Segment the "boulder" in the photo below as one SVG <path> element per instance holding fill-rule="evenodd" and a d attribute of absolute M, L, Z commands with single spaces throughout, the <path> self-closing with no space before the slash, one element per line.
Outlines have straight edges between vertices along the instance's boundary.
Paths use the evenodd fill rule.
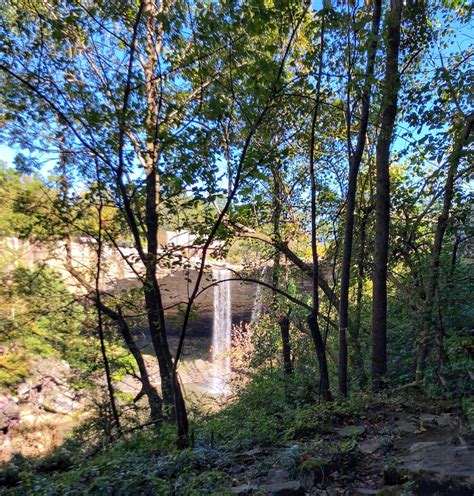
<path fill-rule="evenodd" d="M 285 482 L 289 481 L 290 477 L 288 472 L 286 470 L 273 468 L 269 472 L 266 478 L 266 482 L 270 484 L 272 484 L 280 482 Z"/>
<path fill-rule="evenodd" d="M 349 425 L 338 429 L 337 434 L 342 437 L 350 437 L 364 434 L 366 430 L 366 426 L 364 425 Z"/>
<path fill-rule="evenodd" d="M 49 413 L 57 414 L 68 415 L 81 407 L 80 396 L 77 392 L 71 389 L 68 381 L 71 375 L 71 370 L 67 362 L 51 358 L 35 362 L 33 376 L 27 383 L 22 385 L 19 390 L 19 399 L 21 403 L 26 403 Z"/>
<path fill-rule="evenodd" d="M 50 413 L 54 413 L 66 415 L 70 414 L 81 406 L 80 402 L 77 401 L 75 393 L 63 387 L 58 387 L 50 383 L 43 383 L 43 387 L 37 399 L 37 403 L 44 410 Z"/>
<path fill-rule="evenodd" d="M 395 421 L 394 426 L 394 430 L 399 433 L 402 434 L 411 434 L 415 433 L 418 429 L 418 427 L 415 421 L 411 419 L 406 419 L 402 418 Z"/>
<path fill-rule="evenodd" d="M 378 491 L 377 496 L 399 496 L 405 494 L 406 494 L 406 490 L 404 490 L 403 486 L 398 485 L 395 485 L 391 486 L 385 486 L 380 490 Z"/>
<path fill-rule="evenodd" d="M 272 483 L 268 483 L 261 485 L 247 483 L 236 486 L 230 489 L 230 493 L 243 496 L 248 495 L 253 493 L 264 494 L 267 496 L 305 496 L 305 491 L 300 481 L 273 481 Z"/>
<path fill-rule="evenodd" d="M 472 495 L 474 491 L 474 443 L 468 443 L 457 445 L 447 442 L 420 442 L 412 445 L 407 455 L 391 468 L 385 471 L 385 479 L 388 484 L 392 483 L 397 484 L 409 480 L 415 480 L 420 494 L 433 494 L 437 492 L 448 495 Z"/>
<path fill-rule="evenodd" d="M 443 413 L 439 415 L 435 415 L 423 414 L 420 417 L 420 422 L 423 428 L 434 428 L 438 427 L 447 428 L 455 428 L 459 426 L 459 418 L 457 415 L 450 413 Z"/>
<path fill-rule="evenodd" d="M 392 439 L 388 436 L 380 436 L 375 438 L 364 441 L 359 443 L 358 448 L 362 453 L 367 454 L 372 454 L 378 451 L 385 451 L 389 449 L 392 443 Z"/>
<path fill-rule="evenodd" d="M 270 484 L 265 484 L 258 487 L 258 490 L 262 492 L 268 496 L 305 496 L 305 491 L 300 481 L 287 481 L 285 482 L 277 482 Z"/>
<path fill-rule="evenodd" d="M 252 494 L 256 489 L 256 486 L 251 484 L 241 484 L 230 489 L 230 492 L 233 494 L 244 496 Z"/>
<path fill-rule="evenodd" d="M 0 431 L 6 434 L 10 427 L 19 423 L 20 414 L 20 410 L 15 400 L 9 397 L 5 396 L 0 396 Z"/>
<path fill-rule="evenodd" d="M 398 486 L 385 486 L 380 489 L 371 488 L 365 487 L 359 487 L 352 490 L 356 496 L 399 496 L 405 493 L 402 486 L 396 485 Z"/>
<path fill-rule="evenodd" d="M 242 453 L 242 455 L 249 457 L 252 457 L 263 454 L 264 452 L 265 451 L 261 448 L 253 448 Z"/>
<path fill-rule="evenodd" d="M 377 495 L 379 491 L 377 489 L 364 487 L 359 487 L 351 489 L 355 495 L 360 496 L 375 496 Z"/>

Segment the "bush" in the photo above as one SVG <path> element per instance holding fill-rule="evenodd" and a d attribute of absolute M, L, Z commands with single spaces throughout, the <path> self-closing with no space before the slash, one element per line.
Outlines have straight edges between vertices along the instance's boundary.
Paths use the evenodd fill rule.
<path fill-rule="evenodd" d="M 57 471 L 64 471 L 69 469 L 73 464 L 73 460 L 72 455 L 69 451 L 64 448 L 58 448 L 49 454 L 39 460 L 36 466 L 36 470 L 41 473 L 49 473 Z"/>
<path fill-rule="evenodd" d="M 26 351 L 26 350 L 21 347 L 16 346 L 2 355 L 0 355 L 0 388 L 9 389 L 22 381 L 29 373 L 30 357 Z"/>

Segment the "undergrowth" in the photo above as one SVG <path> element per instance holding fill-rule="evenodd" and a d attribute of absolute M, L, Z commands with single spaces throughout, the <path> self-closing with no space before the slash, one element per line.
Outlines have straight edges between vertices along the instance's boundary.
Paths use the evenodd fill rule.
<path fill-rule="evenodd" d="M 0 493 L 11 495 L 128 495 L 134 493 L 160 495 L 176 494 L 181 495 L 228 494 L 232 483 L 232 468 L 247 451 L 269 447 L 277 450 L 279 460 L 262 458 L 259 462 L 269 469 L 276 463 L 285 467 L 293 476 L 301 478 L 308 474 L 323 474 L 336 470 L 351 473 L 357 461 L 358 433 L 342 439 L 327 434 L 333 433 L 340 427 L 348 424 L 367 423 L 369 418 L 382 408 L 389 409 L 403 403 L 409 406 L 411 401 L 405 393 L 405 398 L 364 393 L 353 394 L 350 399 L 325 403 L 319 401 L 317 388 L 310 390 L 311 381 L 301 376 L 302 372 L 297 370 L 293 377 L 286 377 L 275 368 L 261 371 L 242 387 L 237 397 L 220 410 L 212 413 L 194 412 L 190 424 L 192 448 L 179 451 L 175 446 L 175 431 L 172 423 L 130 431 L 114 442 L 98 443 L 97 439 L 103 439 L 99 432 L 93 437 L 94 419 L 89 419 L 89 427 L 80 429 L 59 448 L 39 459 L 16 457 L 2 468 Z M 97 418 L 95 426 L 101 425 Z"/>
<path fill-rule="evenodd" d="M 126 433 L 117 441 L 99 445 L 94 443 L 89 431 L 87 436 L 80 429 L 59 448 L 39 459 L 16 457 L 2 468 L 0 490 L 1 494 L 70 495 L 129 495 L 139 486 L 140 494 L 167 495 L 227 494 L 232 482 L 229 472 L 239 453 L 257 446 L 286 444 L 292 445 L 299 439 L 319 440 L 319 435 L 347 419 L 365 411 L 368 403 L 367 397 L 359 396 L 342 403 L 322 404 L 294 387 L 300 378 L 284 378 L 277 372 L 265 371 L 245 386 L 239 397 L 218 412 L 207 414 L 196 412 L 191 420 L 192 448 L 180 451 L 175 448 L 175 433 L 173 425 L 167 423 L 158 428 L 151 427 Z M 301 454 L 297 446 L 290 446 L 284 453 L 284 464 L 292 471 L 306 470 L 311 463 L 324 463 L 317 458 L 304 461 L 305 466 L 301 465 Z M 339 464 L 354 448 L 350 440 L 337 445 L 324 447 L 326 460 L 337 460 Z"/>

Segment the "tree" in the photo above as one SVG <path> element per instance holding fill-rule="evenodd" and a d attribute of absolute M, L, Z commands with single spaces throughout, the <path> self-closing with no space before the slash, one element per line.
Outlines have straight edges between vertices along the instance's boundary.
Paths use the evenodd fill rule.
<path fill-rule="evenodd" d="M 69 153 L 74 153 L 76 173 L 86 180 L 96 181 L 95 163 L 99 161 L 100 180 L 109 187 L 108 195 L 116 194 L 116 206 L 126 221 L 145 271 L 143 289 L 152 339 L 160 366 L 164 402 L 167 409 L 186 426 L 186 414 L 179 382 L 172 379 L 172 361 L 167 339 L 161 296 L 156 274 L 158 247 L 158 222 L 160 203 L 158 166 L 166 152 L 164 141 L 170 127 L 175 125 L 179 108 L 162 97 L 161 106 L 165 115 L 158 115 L 160 89 L 164 80 L 159 63 L 164 34 L 164 19 L 168 13 L 168 5 L 156 6 L 151 0 L 136 6 L 126 4 L 110 9 L 103 3 L 90 9 L 86 5 L 67 4 L 53 13 L 29 11 L 31 31 L 16 21 L 23 12 L 12 10 L 10 18 L 16 35 L 4 54 L 1 69 L 8 82 L 22 84 L 22 91 L 11 91 L 9 106 L 14 112 L 25 91 L 31 104 L 23 112 L 35 116 L 36 128 L 31 130 L 30 145 L 35 143 L 33 135 L 46 136 L 45 141 L 58 145 L 55 121 L 59 121 L 68 133 Z M 142 164 L 146 175 L 145 188 L 145 214 L 143 223 L 136 193 L 136 186 L 129 182 L 129 173 L 136 168 L 136 161 Z M 24 115 L 19 112 L 11 114 L 11 121 L 23 119 Z M 44 40 L 40 56 L 35 49 L 40 38 Z M 128 61 L 124 67 L 122 56 Z M 39 56 L 43 64 L 37 64 Z M 13 125 L 10 134 L 14 137 Z"/>
<path fill-rule="evenodd" d="M 447 162 L 448 169 L 445 182 L 443 196 L 443 206 L 436 225 L 436 229 L 432 248 L 430 270 L 425 296 L 424 309 L 425 315 L 423 321 L 418 349 L 415 380 L 418 384 L 422 381 L 427 358 L 430 349 L 435 340 L 432 329 L 436 329 L 436 325 L 433 316 L 434 299 L 438 284 L 440 260 L 444 236 L 449 223 L 450 213 L 454 192 L 455 181 L 460 161 L 461 161 L 465 147 L 469 144 L 472 139 L 472 131 L 474 124 L 474 113 L 465 117 L 465 121 L 460 133 L 456 139 L 451 152 L 448 157 Z M 437 336 L 439 341 L 438 346 L 442 347 L 441 337 Z"/>
<path fill-rule="evenodd" d="M 312 311 L 307 320 L 318 358 L 320 375 L 320 389 L 323 400 L 330 401 L 332 398 L 330 390 L 329 377 L 325 345 L 319 326 L 318 317 L 320 307 L 319 300 L 319 289 L 318 280 L 319 266 L 317 242 L 316 182 L 315 159 L 315 131 L 318 120 L 318 113 L 320 104 L 321 94 L 322 72 L 324 60 L 325 46 L 325 11 L 323 10 L 321 14 L 321 19 L 320 50 L 316 76 L 317 80 L 316 95 L 316 100 L 312 115 L 310 141 L 310 162 L 309 166 L 310 184 L 311 231 L 311 246 L 313 277 L 312 286 Z"/>
<path fill-rule="evenodd" d="M 353 236 L 358 173 L 362 160 L 364 151 L 369 120 L 370 102 L 375 69 L 375 63 L 381 15 L 381 1 L 376 0 L 374 4 L 370 39 L 367 51 L 367 63 L 365 72 L 359 123 L 356 148 L 352 150 L 351 137 L 351 124 L 349 119 L 348 125 L 349 161 L 349 173 L 344 230 L 343 253 L 341 268 L 341 279 L 339 313 L 339 391 L 342 396 L 347 396 L 347 348 L 346 333 L 349 327 L 349 294 Z M 351 109 L 346 109 L 349 116 Z"/>
<path fill-rule="evenodd" d="M 382 388 L 387 369 L 386 345 L 387 319 L 387 270 L 390 216 L 390 147 L 392 143 L 397 107 L 398 92 L 400 84 L 398 62 L 401 34 L 402 0 L 392 0 L 390 10 L 387 16 L 387 44 L 385 70 L 380 123 L 380 129 L 377 142 L 376 157 L 377 184 L 376 193 L 376 214 L 373 283 L 372 328 L 372 378 L 374 389 Z"/>

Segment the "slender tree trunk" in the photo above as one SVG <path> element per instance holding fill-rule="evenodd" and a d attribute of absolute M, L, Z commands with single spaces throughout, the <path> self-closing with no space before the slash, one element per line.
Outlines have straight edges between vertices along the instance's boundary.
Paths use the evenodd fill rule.
<path fill-rule="evenodd" d="M 278 163 L 271 166 L 272 177 L 273 181 L 272 208 L 272 221 L 273 239 L 278 243 L 282 242 L 280 221 L 281 223 L 282 206 L 280 176 L 279 163 Z M 280 271 L 281 254 L 280 250 L 276 250 L 273 260 L 272 283 L 274 287 L 278 288 Z M 275 137 L 275 144 L 278 144 L 278 134 Z M 274 295 L 275 300 L 276 295 Z"/>
<path fill-rule="evenodd" d="M 361 384 L 367 384 L 367 377 L 364 365 L 360 341 L 361 321 L 362 305 L 364 278 L 365 274 L 366 254 L 366 246 L 367 224 L 371 209 L 368 210 L 363 212 L 359 227 L 359 251 L 357 259 L 357 284 L 355 317 L 353 325 L 351 338 L 353 342 L 354 353 L 353 357 L 354 367 Z"/>
<path fill-rule="evenodd" d="M 363 155 L 365 144 L 369 118 L 370 103 L 374 73 L 375 61 L 381 14 L 381 0 L 375 0 L 374 5 L 371 34 L 372 37 L 368 48 L 366 72 L 362 96 L 361 115 L 355 152 L 352 154 L 350 148 L 348 189 L 346 203 L 344 238 L 341 274 L 341 284 L 339 310 L 339 391 L 342 396 L 347 396 L 347 342 L 346 335 L 349 325 L 349 294 L 354 222 L 354 216 L 358 174 Z M 350 135 L 347 140 L 350 142 Z"/>
<path fill-rule="evenodd" d="M 93 301 L 98 311 L 102 312 L 116 324 L 120 333 L 136 362 L 140 375 L 140 380 L 142 384 L 142 390 L 148 399 L 152 419 L 160 419 L 162 416 L 162 401 L 155 387 L 151 384 L 145 362 L 143 356 L 134 339 L 127 323 L 120 311 L 116 312 L 104 303 L 101 297 L 97 298 L 97 291 L 92 289 L 91 285 L 87 281 L 72 265 L 71 246 L 70 248 L 71 241 L 69 236 L 66 242 L 66 267 L 70 274 L 85 288 L 92 294 L 94 294 Z"/>
<path fill-rule="evenodd" d="M 320 394 L 325 401 L 332 401 L 332 396 L 330 390 L 329 376 L 326 352 L 324 343 L 317 319 L 317 315 L 311 313 L 307 318 L 307 322 L 310 329 L 312 339 L 315 346 L 319 365 L 320 385 Z"/>
<path fill-rule="evenodd" d="M 436 324 L 433 318 L 433 310 L 435 297 L 438 284 L 440 260 L 443 241 L 446 230 L 448 225 L 451 206 L 454 193 L 454 185 L 457 172 L 464 146 L 469 142 L 474 123 L 474 114 L 471 114 L 467 119 L 460 136 L 456 141 L 453 150 L 448 159 L 448 163 L 449 167 L 444 190 L 443 207 L 437 223 L 431 258 L 431 269 L 426 291 L 425 308 L 422 329 L 419 341 L 416 370 L 416 382 L 418 383 L 422 381 L 431 342 L 433 341 L 433 334 L 432 329 L 436 329 Z"/>
<path fill-rule="evenodd" d="M 95 300 L 99 303 L 96 305 L 97 313 L 97 328 L 100 346 L 100 350 L 105 373 L 107 389 L 110 405 L 110 411 L 112 415 L 112 419 L 118 432 L 121 432 L 121 425 L 115 398 L 115 394 L 113 386 L 110 367 L 105 342 L 103 317 L 101 309 L 100 281 L 102 265 L 103 235 L 102 237 L 103 226 L 102 219 L 103 203 L 102 196 L 100 196 L 98 210 L 98 219 L 97 260 L 95 279 Z M 65 151 L 64 133 L 61 131 L 58 138 L 60 150 L 60 185 L 61 199 L 63 203 L 63 208 L 66 209 L 69 195 L 69 184 L 67 174 L 68 161 Z M 66 264 L 72 268 L 71 237 L 67 223 L 64 227 L 63 232 L 66 239 Z"/>
<path fill-rule="evenodd" d="M 455 241 L 453 245 L 451 257 L 450 268 L 450 285 L 452 289 L 455 274 L 459 247 L 463 239 L 457 235 L 456 236 Z"/>
<path fill-rule="evenodd" d="M 97 307 L 98 324 L 97 328 L 100 345 L 100 349 L 105 373 L 106 381 L 110 404 L 110 408 L 112 416 L 116 429 L 120 434 L 121 426 L 118 411 L 116 404 L 114 388 L 113 387 L 110 366 L 106 349 L 102 314 L 101 307 L 101 296 L 100 285 L 101 269 L 103 244 L 102 233 L 102 199 L 100 199 L 100 203 L 98 211 L 99 225 L 99 229 L 97 241 L 97 262 L 95 280 L 95 297 L 98 303 Z"/>
<path fill-rule="evenodd" d="M 147 397 L 150 408 L 151 420 L 159 420 L 163 417 L 162 410 L 162 400 L 156 389 L 151 383 L 145 361 L 141 352 L 135 341 L 128 325 L 120 310 L 116 312 L 102 304 L 102 310 L 111 320 L 115 322 L 118 327 L 119 331 L 123 338 L 137 365 L 139 372 L 140 381 L 142 385 L 142 389 L 135 400 L 136 402 L 143 394 Z"/>
<path fill-rule="evenodd" d="M 165 321 L 161 296 L 156 274 L 157 266 L 159 224 L 158 213 L 160 200 L 159 195 L 160 186 L 158 168 L 159 156 L 157 135 L 159 128 L 159 107 L 156 74 L 158 62 L 158 55 L 161 50 L 163 34 L 162 26 L 157 17 L 162 13 L 153 0 L 144 0 L 144 10 L 146 33 L 146 43 L 145 47 L 146 57 L 144 66 L 145 78 L 145 87 L 147 103 L 147 112 L 145 116 L 146 132 L 147 133 L 145 162 L 146 176 L 145 220 L 147 245 L 146 267 L 144 293 L 148 324 L 152 341 L 159 364 L 162 386 L 162 393 L 165 406 L 172 410 L 174 403 L 174 397 L 172 388 L 171 371 L 169 367 L 171 360 L 166 335 Z"/>
<path fill-rule="evenodd" d="M 319 304 L 319 263 L 317 245 L 317 211 L 316 207 L 317 199 L 317 192 L 315 162 L 315 135 L 320 101 L 324 46 L 325 22 L 325 14 L 323 11 L 321 19 L 321 35 L 319 65 L 317 77 L 317 82 L 316 101 L 312 117 L 310 141 L 310 167 L 311 213 L 311 245 L 313 272 L 312 297 L 312 311 L 307 319 L 317 356 L 319 365 L 320 379 L 320 394 L 325 401 L 329 401 L 332 399 L 330 389 L 329 378 L 325 345 L 318 322 Z"/>
<path fill-rule="evenodd" d="M 383 387 L 387 369 L 387 272 L 389 237 L 390 205 L 390 181 L 389 172 L 390 152 L 397 111 L 398 94 L 400 85 L 399 70 L 398 63 L 401 32 L 402 0 L 391 0 L 391 7 L 387 17 L 387 50 L 381 113 L 381 124 L 376 149 L 376 173 L 377 177 L 376 198 L 375 246 L 374 255 L 373 284 L 372 329 L 372 380 L 374 389 L 379 389 Z"/>
<path fill-rule="evenodd" d="M 447 365 L 449 361 L 449 358 L 444 346 L 444 341 L 446 333 L 443 321 L 441 307 L 440 303 L 438 301 L 438 312 L 437 333 L 437 337 L 436 341 L 437 347 L 437 359 L 438 357 L 437 366 L 437 372 L 439 378 L 440 376 L 440 372 L 442 367 Z"/>
<path fill-rule="evenodd" d="M 279 320 L 279 324 L 281 333 L 282 341 L 282 349 L 283 367 L 285 374 L 291 375 L 293 371 L 293 368 L 291 360 L 291 353 L 290 336 L 289 332 L 290 328 L 290 319 L 285 315 Z"/>
<path fill-rule="evenodd" d="M 280 226 L 282 209 L 282 205 L 279 162 L 271 167 L 273 182 L 272 215 L 273 238 L 277 243 L 281 243 L 282 239 Z M 291 355 L 290 336 L 289 332 L 290 328 L 290 321 L 287 315 L 283 315 L 279 321 L 282 344 L 282 356 L 284 373 L 289 375 L 293 373 L 293 368 L 291 360 Z M 277 249 L 273 257 L 272 284 L 274 288 L 278 288 L 279 284 L 281 264 L 281 252 Z M 277 311 L 278 303 L 277 293 L 273 292 L 272 299 L 272 307 Z M 275 137 L 275 144 L 278 144 L 278 134 Z"/>

